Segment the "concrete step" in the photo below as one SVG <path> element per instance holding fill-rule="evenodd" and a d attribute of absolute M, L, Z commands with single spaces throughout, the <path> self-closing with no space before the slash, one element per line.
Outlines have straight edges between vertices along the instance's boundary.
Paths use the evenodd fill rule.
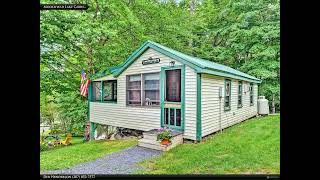
<path fill-rule="evenodd" d="M 151 144 L 143 142 L 139 142 L 138 145 L 139 146 L 151 149 L 160 150 L 160 151 L 164 151 L 165 149 L 158 145 Z"/>
<path fill-rule="evenodd" d="M 153 131 L 149 131 L 143 132 L 143 135 L 158 136 L 157 135 L 156 131 L 152 130 Z"/>
<path fill-rule="evenodd" d="M 156 141 L 148 139 L 143 138 L 137 141 L 140 142 L 151 144 L 157 145 L 161 143 L 158 141 Z"/>
<path fill-rule="evenodd" d="M 165 146 L 160 144 L 161 143 L 156 141 L 145 139 L 140 139 L 138 142 L 138 146 L 144 147 L 147 148 L 159 150 L 164 151 L 166 147 Z"/>
<path fill-rule="evenodd" d="M 154 134 L 150 135 L 152 134 L 144 134 L 143 137 L 145 139 L 154 140 L 152 141 L 157 141 L 157 135 L 152 135 Z"/>
<path fill-rule="evenodd" d="M 145 138 L 139 139 L 138 144 L 138 146 L 141 146 L 147 148 L 159 150 L 163 151 L 167 151 L 171 149 L 180 144 L 183 144 L 183 136 L 182 134 L 178 134 L 173 137 L 170 145 L 163 145 L 158 141 L 156 141 L 156 136 L 148 134 L 145 134 L 144 137 Z"/>

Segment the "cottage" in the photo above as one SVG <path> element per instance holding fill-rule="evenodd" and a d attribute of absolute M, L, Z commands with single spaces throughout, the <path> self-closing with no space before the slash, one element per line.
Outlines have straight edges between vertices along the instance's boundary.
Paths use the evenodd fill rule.
<path fill-rule="evenodd" d="M 151 41 L 147 41 L 138 49 L 121 65 L 111 70 L 111 74 L 100 77 L 91 81 L 89 88 L 89 118 L 91 123 L 96 124 L 112 125 L 113 126 L 147 131 L 165 126 L 168 126 L 177 131 L 182 132 L 183 138 L 193 140 L 201 140 L 203 137 L 257 115 L 257 99 L 259 79 L 226 66 L 209 61 L 187 55 Z"/>

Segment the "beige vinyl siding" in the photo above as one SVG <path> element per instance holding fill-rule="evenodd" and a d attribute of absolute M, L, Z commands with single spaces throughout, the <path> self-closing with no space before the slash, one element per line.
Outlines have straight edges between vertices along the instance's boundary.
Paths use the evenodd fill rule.
<path fill-rule="evenodd" d="M 233 125 L 242 121 L 256 115 L 257 111 L 257 95 L 258 91 L 257 84 L 254 84 L 254 105 L 250 107 L 250 93 L 248 90 L 250 83 L 248 82 L 242 81 L 243 86 L 242 101 L 243 107 L 238 109 L 238 80 L 231 79 L 231 110 L 227 111 L 224 111 L 224 88 L 225 78 L 206 74 L 202 76 L 202 88 L 201 86 L 202 100 L 201 108 L 202 114 L 202 137 L 212 133 L 220 130 L 219 119 L 219 87 L 222 87 L 223 95 L 221 99 L 221 124 L 223 128 Z"/>
<path fill-rule="evenodd" d="M 169 66 L 170 61 L 175 61 L 175 65 L 182 65 L 181 63 L 170 58 L 154 50 L 149 48 L 123 72 L 117 78 L 117 104 L 109 103 L 90 102 L 90 121 L 102 124 L 141 130 L 145 131 L 160 127 L 160 107 L 131 107 L 126 105 L 126 76 L 128 75 L 145 73 L 160 72 L 162 67 Z M 185 87 L 187 87 L 185 93 L 185 127 L 184 138 L 191 139 L 195 139 L 196 135 L 196 73 L 190 67 L 186 66 Z M 160 63 L 146 65 L 142 65 L 142 60 L 148 59 L 149 57 L 160 58 Z"/>
<path fill-rule="evenodd" d="M 194 70 L 187 66 L 186 65 L 185 74 L 185 125 L 184 138 L 189 139 L 196 140 L 196 113 L 197 93 L 197 75 Z"/>
<path fill-rule="evenodd" d="M 90 102 L 90 120 L 97 123 L 102 124 L 110 125 L 118 127 L 123 127 L 132 129 L 136 129 L 146 131 L 151 129 L 160 127 L 160 121 L 157 120 L 158 116 L 160 119 L 160 112 L 159 108 L 145 108 L 133 107 L 127 108 L 118 104 L 108 103 Z"/>

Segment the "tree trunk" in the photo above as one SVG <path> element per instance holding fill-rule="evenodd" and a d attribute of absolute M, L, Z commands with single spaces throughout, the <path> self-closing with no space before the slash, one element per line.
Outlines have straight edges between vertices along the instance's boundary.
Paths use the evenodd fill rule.
<path fill-rule="evenodd" d="M 195 0 L 191 0 L 189 6 L 191 17 L 191 23 L 193 24 L 195 9 Z M 194 39 L 190 38 L 188 44 L 189 42 L 189 46 L 191 49 L 191 54 L 195 56 L 194 52 L 192 46 L 193 48 L 193 40 Z"/>
<path fill-rule="evenodd" d="M 88 73 L 89 71 L 92 75 L 96 73 L 95 72 L 93 64 L 93 51 L 91 46 L 89 45 L 88 44 L 87 51 L 88 65 Z"/>
<path fill-rule="evenodd" d="M 272 114 L 276 113 L 275 112 L 275 95 L 273 93 L 272 98 Z"/>

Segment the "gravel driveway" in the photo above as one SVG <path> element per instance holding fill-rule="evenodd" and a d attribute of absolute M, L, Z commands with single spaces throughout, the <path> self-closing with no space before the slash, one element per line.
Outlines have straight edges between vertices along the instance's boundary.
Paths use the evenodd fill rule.
<path fill-rule="evenodd" d="M 129 174 L 135 170 L 142 168 L 138 166 L 137 163 L 146 159 L 160 155 L 161 151 L 135 146 L 130 148 L 117 152 L 111 154 L 93 161 L 88 162 L 77 165 L 69 169 L 57 170 L 42 172 L 39 174 Z"/>

